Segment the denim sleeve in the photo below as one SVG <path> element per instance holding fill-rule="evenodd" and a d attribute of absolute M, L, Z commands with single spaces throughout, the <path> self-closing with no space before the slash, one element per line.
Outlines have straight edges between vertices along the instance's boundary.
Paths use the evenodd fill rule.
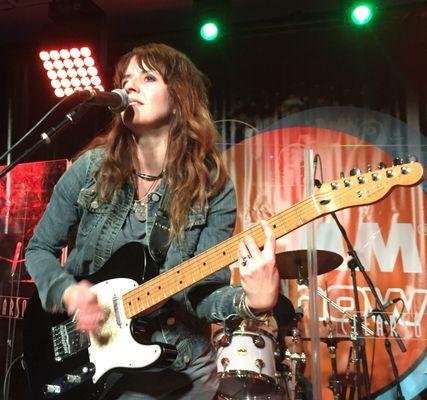
<path fill-rule="evenodd" d="M 235 303 L 242 293 L 242 289 L 238 286 L 230 286 L 230 280 L 231 274 L 230 269 L 227 267 L 206 278 L 193 287 L 189 294 L 189 298 L 198 317 L 212 321 L 219 321 L 224 319 L 229 315 L 235 313 Z M 222 190 L 209 204 L 209 211 L 205 228 L 202 230 L 195 254 L 198 254 L 227 239 L 232 235 L 235 226 L 236 214 L 236 200 L 234 186 L 231 180 L 229 179 Z"/>
<path fill-rule="evenodd" d="M 52 195 L 44 213 L 26 249 L 26 266 L 29 273 L 35 281 L 43 308 L 48 311 L 63 311 L 62 302 L 62 296 L 65 289 L 76 282 L 73 276 L 60 266 L 60 259 L 62 250 L 68 243 L 69 234 L 71 229 L 79 220 L 79 212 L 77 200 L 80 190 L 84 185 L 90 161 L 90 152 L 86 152 L 64 173 L 55 186 Z"/>

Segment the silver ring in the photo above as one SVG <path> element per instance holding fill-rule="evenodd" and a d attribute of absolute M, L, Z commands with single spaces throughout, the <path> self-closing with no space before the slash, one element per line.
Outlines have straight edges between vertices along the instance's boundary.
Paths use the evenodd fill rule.
<path fill-rule="evenodd" d="M 242 258 L 242 266 L 246 266 L 247 263 L 250 257 L 251 256 L 245 256 L 243 257 Z"/>

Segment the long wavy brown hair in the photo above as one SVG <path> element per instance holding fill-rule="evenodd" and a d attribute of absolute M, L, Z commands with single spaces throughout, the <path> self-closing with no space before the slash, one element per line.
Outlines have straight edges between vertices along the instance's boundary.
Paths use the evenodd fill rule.
<path fill-rule="evenodd" d="M 135 57 L 142 69 L 142 61 L 151 69 L 159 72 L 168 87 L 173 113 L 171 120 L 168 147 L 165 163 L 165 167 L 170 197 L 169 217 L 171 224 L 171 237 L 177 236 L 181 241 L 190 208 L 202 210 L 210 197 L 217 193 L 223 186 L 228 176 L 216 145 L 217 132 L 208 109 L 207 79 L 184 54 L 166 45 L 153 43 L 140 46 L 121 57 L 116 66 L 114 81 L 116 87 L 120 87 L 124 73 L 132 58 Z M 116 114 L 107 133 L 95 138 L 83 151 L 100 146 L 105 147 L 106 157 L 95 176 L 101 200 L 109 200 L 112 196 L 126 181 L 131 180 L 135 183 L 135 171 L 139 170 L 136 143 L 130 130 L 123 125 L 120 115 Z"/>

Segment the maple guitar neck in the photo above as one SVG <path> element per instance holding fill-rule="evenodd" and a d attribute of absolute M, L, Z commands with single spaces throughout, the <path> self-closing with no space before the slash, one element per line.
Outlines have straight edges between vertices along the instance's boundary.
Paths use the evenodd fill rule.
<path fill-rule="evenodd" d="M 276 239 L 322 216 L 341 209 L 375 203 L 383 198 L 396 186 L 413 186 L 422 181 L 423 169 L 421 163 L 409 163 L 369 172 L 365 174 L 344 178 L 323 184 L 317 193 L 297 203 L 290 208 L 266 220 L 272 229 Z M 229 265 L 237 260 L 238 244 L 245 236 L 250 235 L 254 238 L 258 246 L 262 247 L 264 243 L 264 234 L 261 225 L 257 224 L 165 272 L 123 295 L 122 300 L 127 318 L 131 318 L 154 309 L 159 305 L 184 289 Z"/>

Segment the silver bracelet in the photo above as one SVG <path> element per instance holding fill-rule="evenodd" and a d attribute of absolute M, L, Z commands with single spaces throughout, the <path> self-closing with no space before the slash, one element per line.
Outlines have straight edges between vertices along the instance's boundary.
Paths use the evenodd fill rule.
<path fill-rule="evenodd" d="M 259 322 L 266 322 L 272 314 L 269 312 L 254 313 L 247 304 L 246 301 L 246 294 L 244 291 L 240 298 L 239 302 L 237 306 L 237 312 L 240 317 L 245 320 L 248 319 L 253 320 Z"/>

